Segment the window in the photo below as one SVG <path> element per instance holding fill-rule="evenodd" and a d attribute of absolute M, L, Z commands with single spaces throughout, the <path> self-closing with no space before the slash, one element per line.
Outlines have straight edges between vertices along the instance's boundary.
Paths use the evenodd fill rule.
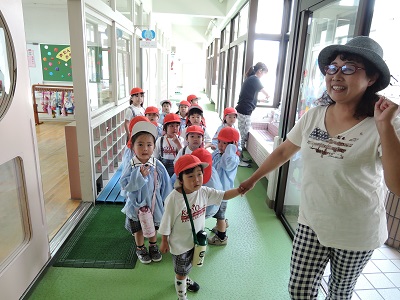
<path fill-rule="evenodd" d="M 280 34 L 281 32 L 282 21 L 284 1 L 282 0 L 275 1 L 272 3 L 266 0 L 258 0 L 257 20 L 255 30 L 256 33 L 275 34 Z"/>
<path fill-rule="evenodd" d="M 3 18 L 0 11 L 0 120 L 2 119 L 11 104 L 11 102 L 16 83 L 14 78 L 15 74 L 13 71 L 14 67 L 12 58 L 15 57 L 14 49 L 11 42 L 9 38 L 10 34 L 6 25 L 3 21 Z M 28 57 L 29 59 L 29 52 Z"/>
<path fill-rule="evenodd" d="M 92 111 L 112 102 L 112 88 L 110 84 L 111 75 L 110 62 L 110 55 L 111 47 L 110 43 L 111 31 L 111 26 L 91 16 L 87 16 L 87 25 L 86 23 L 87 36 L 88 72 L 89 86 L 89 94 L 90 104 Z"/>
<path fill-rule="evenodd" d="M 131 81 L 130 78 L 131 68 L 130 45 L 131 38 L 129 34 L 117 28 L 117 57 L 118 91 L 118 99 L 122 99 L 128 97 L 129 97 L 129 87 Z"/>

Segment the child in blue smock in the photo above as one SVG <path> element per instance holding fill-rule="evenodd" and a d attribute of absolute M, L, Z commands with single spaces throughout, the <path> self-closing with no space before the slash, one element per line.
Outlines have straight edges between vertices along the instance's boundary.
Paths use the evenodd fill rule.
<path fill-rule="evenodd" d="M 121 164 L 121 170 L 124 170 L 127 164 L 129 164 L 129 163 L 132 158 L 134 154 L 131 143 L 132 129 L 134 125 L 135 124 L 140 121 L 145 121 L 150 122 L 150 121 L 147 117 L 143 116 L 137 116 L 133 118 L 132 118 L 129 124 L 128 130 L 129 134 L 128 133 L 129 136 L 127 144 L 125 146 L 123 153 Z M 124 197 L 126 197 L 126 191 L 122 188 L 121 187 L 120 195 Z"/>
<path fill-rule="evenodd" d="M 162 216 L 164 212 L 164 200 L 172 190 L 169 176 L 165 168 L 162 163 L 152 156 L 154 149 L 157 132 L 157 128 L 150 121 L 138 121 L 133 125 L 131 142 L 134 155 L 122 172 L 120 180 L 121 188 L 125 190 L 127 194 L 127 201 L 122 211 L 126 215 L 125 228 L 134 236 L 137 247 L 136 252 L 138 258 L 142 263 L 147 264 L 152 261 L 156 262 L 161 261 L 162 256 L 157 245 L 157 231 L 153 236 L 149 237 L 149 250 L 144 244 L 144 237 L 141 223 L 138 216 L 140 210 L 151 208 L 154 226 L 156 231 L 160 224 Z"/>
<path fill-rule="evenodd" d="M 212 153 L 212 157 L 213 165 L 218 174 L 224 190 L 230 190 L 234 185 L 234 180 L 236 176 L 238 166 L 240 161 L 238 151 L 239 131 L 231 127 L 226 127 L 221 129 L 218 135 L 218 149 Z M 226 245 L 228 240 L 226 233 L 227 224 L 225 216 L 227 206 L 227 202 L 222 201 L 218 211 L 213 217 L 217 219 L 217 225 L 212 230 L 215 234 L 208 238 L 208 243 L 212 245 Z"/>
<path fill-rule="evenodd" d="M 224 115 L 222 123 L 218 128 L 214 135 L 212 139 L 212 144 L 211 146 L 212 150 L 216 150 L 218 147 L 218 135 L 222 128 L 229 127 L 227 126 L 232 127 L 238 130 L 238 127 L 236 123 L 237 119 L 237 112 L 235 108 L 231 107 L 228 107 L 224 109 Z M 241 142 L 240 132 L 239 131 L 238 151 L 240 152 L 242 151 Z"/>

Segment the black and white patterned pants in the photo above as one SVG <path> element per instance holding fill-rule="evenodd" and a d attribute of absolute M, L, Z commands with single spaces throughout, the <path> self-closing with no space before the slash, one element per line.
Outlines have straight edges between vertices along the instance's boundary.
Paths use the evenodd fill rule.
<path fill-rule="evenodd" d="M 241 137 L 241 144 L 242 148 L 246 147 L 247 146 L 246 143 L 248 139 L 248 135 L 251 125 L 251 115 L 245 115 L 238 113 L 238 127 Z"/>
<path fill-rule="evenodd" d="M 291 271 L 289 286 L 289 291 L 291 299 L 300 300 L 306 300 L 317 299 L 318 289 L 326 266 L 329 260 L 330 262 L 331 273 L 329 279 L 329 292 L 326 299 L 333 300 L 333 299 L 350 300 L 357 280 L 373 253 L 373 250 L 361 251 L 344 250 L 324 246 L 320 244 L 314 231 L 306 225 L 299 224 L 293 243 L 293 247 L 290 267 Z"/>

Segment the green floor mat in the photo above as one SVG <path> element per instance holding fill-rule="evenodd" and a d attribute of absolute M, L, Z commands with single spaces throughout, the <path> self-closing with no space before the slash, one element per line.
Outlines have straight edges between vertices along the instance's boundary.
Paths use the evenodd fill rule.
<path fill-rule="evenodd" d="M 135 267 L 137 257 L 135 252 L 136 246 L 132 237 L 124 227 L 125 215 L 121 212 L 122 206 L 120 205 L 98 204 L 90 210 L 73 234 L 62 248 L 54 266 L 59 267 L 90 268 L 119 269 L 131 269 Z"/>

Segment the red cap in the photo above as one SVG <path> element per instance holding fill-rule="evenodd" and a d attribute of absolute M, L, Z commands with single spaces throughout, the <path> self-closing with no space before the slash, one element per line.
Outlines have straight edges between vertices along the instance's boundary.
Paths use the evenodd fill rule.
<path fill-rule="evenodd" d="M 164 117 L 163 124 L 172 123 L 181 123 L 181 119 L 178 114 L 173 113 L 169 113 L 171 114 L 168 114 Z"/>
<path fill-rule="evenodd" d="M 203 137 L 204 135 L 204 131 L 201 126 L 196 125 L 192 125 L 188 127 L 187 126 L 186 132 L 186 136 L 190 133 L 197 133 L 202 135 Z"/>
<path fill-rule="evenodd" d="M 158 115 L 159 115 L 159 111 L 157 107 L 153 106 L 148 106 L 145 110 L 145 115 L 148 114 L 154 113 Z"/>
<path fill-rule="evenodd" d="M 186 101 L 187 100 L 183 100 L 181 101 L 177 104 L 178 106 L 185 105 L 189 107 L 191 106 L 190 102 Z"/>
<path fill-rule="evenodd" d="M 194 105 L 192 105 L 190 106 L 188 111 L 189 111 L 193 109 L 197 109 L 201 111 L 202 113 L 203 111 L 202 107 L 196 104 Z"/>
<path fill-rule="evenodd" d="M 207 183 L 210 179 L 212 174 L 212 154 L 207 150 L 203 148 L 198 148 L 191 153 L 191 155 L 198 157 L 200 160 L 200 161 L 208 164 L 208 166 L 204 168 L 203 175 L 203 184 Z"/>
<path fill-rule="evenodd" d="M 224 120 L 225 118 L 228 114 L 236 114 L 237 116 L 237 112 L 235 108 L 231 107 L 228 107 L 224 109 Z"/>
<path fill-rule="evenodd" d="M 138 87 L 134 87 L 136 88 L 132 88 L 130 92 L 130 95 L 138 94 L 140 93 L 144 93 L 142 89 Z"/>
<path fill-rule="evenodd" d="M 187 100 L 190 104 L 192 101 L 192 100 L 196 99 L 200 99 L 195 95 L 191 94 L 192 95 L 187 96 Z"/>
<path fill-rule="evenodd" d="M 204 170 L 208 165 L 208 163 L 203 162 L 197 157 L 190 154 L 186 154 L 180 157 L 179 157 L 174 166 L 174 170 L 177 177 L 179 177 L 179 174 L 184 171 L 193 168 L 197 166 L 202 165 Z"/>
<path fill-rule="evenodd" d="M 239 132 L 235 128 L 229 127 L 225 127 L 223 128 L 222 128 L 218 135 L 218 140 L 220 140 L 226 142 L 238 142 L 239 140 Z"/>

